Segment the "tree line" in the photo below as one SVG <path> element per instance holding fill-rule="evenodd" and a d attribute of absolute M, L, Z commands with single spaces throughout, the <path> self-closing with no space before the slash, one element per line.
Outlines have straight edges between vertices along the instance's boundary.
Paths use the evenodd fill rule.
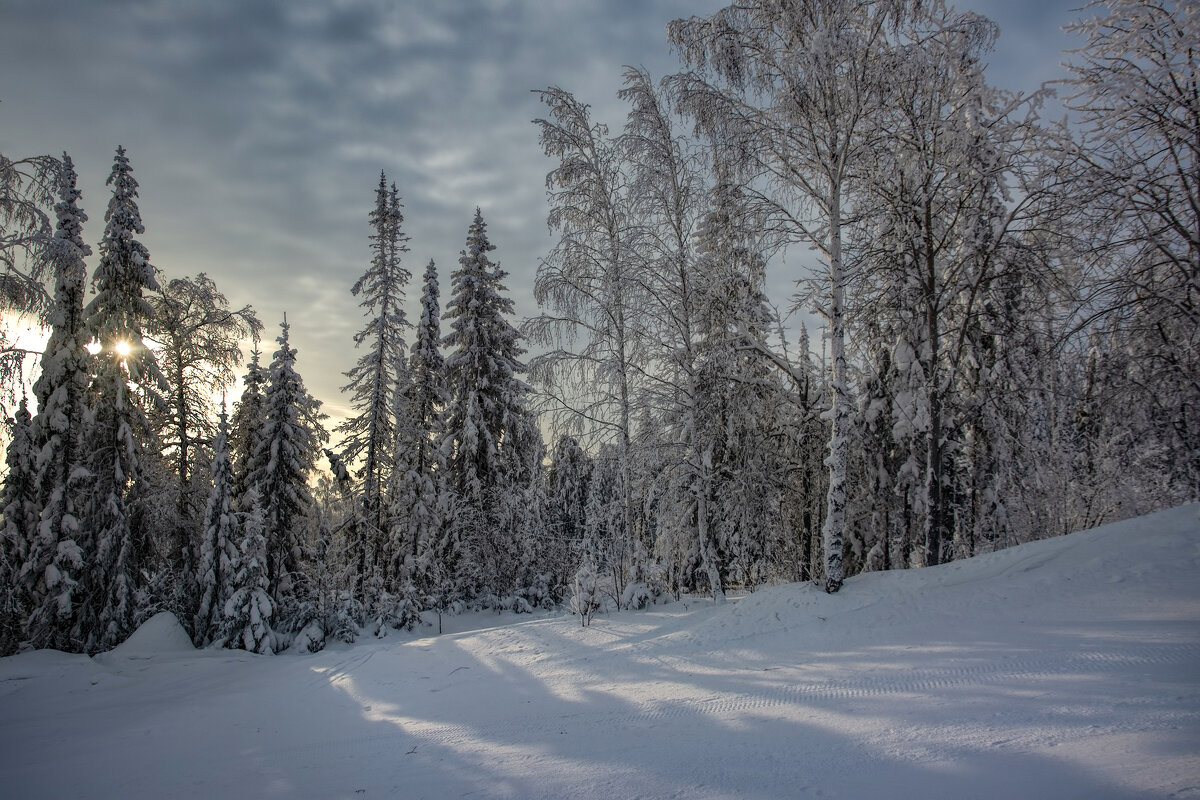
<path fill-rule="evenodd" d="M 539 266 L 533 290 L 541 312 L 517 325 L 481 212 L 475 211 L 443 314 L 436 264 L 424 268 L 417 320 L 408 319 L 408 251 L 400 193 L 381 173 L 369 219 L 372 262 L 353 288 L 367 321 L 354 340 L 362 355 L 345 376 L 354 411 L 330 448 L 319 403 L 303 388 L 285 319 L 271 363 L 261 367 L 253 309 L 232 309 L 207 276 L 161 283 L 146 254 L 130 166 L 118 149 L 92 299 L 86 305 L 83 224 L 71 159 L 0 160 L 5 303 L 42 314 L 51 332 L 34 388 L 36 416 L 22 400 L 13 417 L 2 496 L 3 647 L 111 648 L 153 610 L 172 609 L 197 641 L 267 652 L 418 624 L 424 612 L 557 606 L 570 598 L 585 620 L 600 603 L 637 609 L 663 596 L 810 579 L 831 593 L 860 571 L 928 566 L 1196 499 L 1200 492 L 1200 238 L 1198 25 L 1186 4 L 1105 0 L 1072 29 L 1084 37 L 1061 92 L 1073 122 L 1042 119 L 1049 92 L 1013 93 L 988 84 L 983 62 L 999 31 L 991 21 L 932 0 L 757 0 L 668 26 L 684 70 L 657 82 L 639 68 L 624 71 L 625 125 L 614 135 L 574 94 L 554 86 L 537 91 L 547 115 L 535 122 L 547 158 L 548 223 L 558 239 Z M 244 339 L 256 342 L 231 418 L 212 404 L 212 393 L 232 383 Z M 765 274 L 785 260 L 798 282 L 793 298 L 769 298 Z M 790 321 L 795 310 L 819 316 L 820 339 Z"/>

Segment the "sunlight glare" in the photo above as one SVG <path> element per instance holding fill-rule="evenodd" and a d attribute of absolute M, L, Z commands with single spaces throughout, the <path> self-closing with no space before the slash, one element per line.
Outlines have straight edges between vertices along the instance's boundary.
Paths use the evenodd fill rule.
<path fill-rule="evenodd" d="M 116 353 L 123 358 L 128 357 L 131 351 L 130 343 L 122 340 L 115 343 L 114 348 Z"/>

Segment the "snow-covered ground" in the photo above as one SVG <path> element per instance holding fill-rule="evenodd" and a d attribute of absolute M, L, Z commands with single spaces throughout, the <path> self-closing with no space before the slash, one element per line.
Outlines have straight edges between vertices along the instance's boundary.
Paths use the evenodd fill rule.
<path fill-rule="evenodd" d="M 932 569 L 859 576 L 833 597 L 801 584 L 770 588 L 719 607 L 705 601 L 674 603 L 646 612 L 600 616 L 585 630 L 572 617 L 464 617 L 451 620 L 460 632 L 437 636 L 399 635 L 308 655 L 253 656 L 239 651 L 194 651 L 171 617 L 156 617 L 119 649 L 92 659 L 44 650 L 0 660 L 0 798 L 441 798 L 445 797 L 674 798 L 745 797 L 1035 798 L 1200 797 L 1200 506 L 1195 505 Z"/>

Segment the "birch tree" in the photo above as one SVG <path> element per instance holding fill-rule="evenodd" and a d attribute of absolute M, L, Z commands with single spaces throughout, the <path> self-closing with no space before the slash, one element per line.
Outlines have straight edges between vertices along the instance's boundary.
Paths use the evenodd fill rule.
<path fill-rule="evenodd" d="M 871 151 L 863 160 L 865 178 L 856 185 L 855 198 L 865 210 L 856 249 L 865 277 L 861 295 L 866 327 L 885 332 L 877 347 L 892 347 L 897 375 L 894 436 L 911 455 L 907 464 L 922 473 L 913 505 L 922 544 L 917 564 L 934 565 L 948 558 L 954 531 L 971 524 L 967 506 L 953 502 L 955 475 L 963 476 L 952 454 L 964 452 L 969 394 L 987 391 L 982 385 L 966 389 L 964 370 L 980 359 L 974 348 L 980 343 L 993 286 L 1008 271 L 1020 271 L 1031 286 L 1041 281 L 1035 261 L 1017 256 L 1022 232 L 1046 223 L 1040 215 L 1050 174 L 1037 160 L 1049 141 L 1035 121 L 1040 95 L 1029 98 L 997 90 L 985 83 L 982 60 L 999 31 L 985 18 L 933 4 L 911 24 L 898 28 L 890 58 L 887 109 L 876 118 L 888 145 Z"/>
<path fill-rule="evenodd" d="M 52 297 L 44 283 L 52 259 L 47 252 L 55 232 L 51 211 L 60 185 L 62 162 L 49 155 L 15 158 L 0 153 L 0 309 L 23 314 L 30 313 L 39 321 L 52 304 Z M 10 338 L 7 321 L 0 320 L 0 386 L 5 392 L 4 402 L 14 398 L 28 352 Z"/>
<path fill-rule="evenodd" d="M 842 555 L 846 509 L 846 481 L 853 409 L 846 348 L 846 300 L 856 265 L 846 262 L 843 241 L 852 213 L 850 201 L 858 164 L 875 143 L 878 110 L 885 104 L 884 80 L 889 31 L 906 18 L 919 3 L 866 0 L 804 0 L 795 3 L 778 0 L 758 0 L 752 3 L 728 7 L 711 16 L 676 20 L 667 28 L 670 40 L 693 71 L 676 76 L 672 85 L 682 109 L 696 121 L 697 127 L 728 151 L 738 179 L 752 190 L 748 199 L 761 205 L 773 231 L 793 241 L 814 247 L 824 262 L 824 286 L 817 305 L 828 320 L 832 398 L 828 413 L 832 424 L 828 460 L 830 472 L 824 528 L 825 590 L 837 592 L 843 580 Z"/>
<path fill-rule="evenodd" d="M 198 573 L 196 555 L 201 530 L 202 499 L 208 487 L 196 465 L 210 460 L 217 424 L 211 409 L 213 396 L 236 382 L 234 370 L 242 358 L 241 341 L 258 337 L 262 326 L 250 305 L 234 309 L 209 275 L 202 273 L 193 278 L 178 278 L 168 281 L 158 293 L 148 297 L 154 316 L 146 336 L 160 344 L 158 359 L 169 387 L 165 395 L 165 410 L 152 416 L 163 451 L 169 454 L 175 478 L 174 529 L 171 544 L 171 563 L 186 585 Z"/>
<path fill-rule="evenodd" d="M 561 88 L 552 87 L 536 92 L 548 109 L 548 119 L 535 120 L 544 153 L 558 162 L 545 178 L 550 208 L 547 222 L 560 238 L 548 257 L 539 264 L 533 296 L 546 311 L 525 323 L 524 330 L 533 343 L 549 348 L 530 362 L 530 378 L 541 387 L 550 414 L 563 429 L 616 444 L 621 478 L 622 537 L 632 535 L 635 517 L 632 470 L 634 405 L 645 366 L 644 338 L 637 315 L 642 306 L 633 263 L 638 233 L 629 205 L 627 181 L 621 154 L 604 124 L 592 121 L 589 107 Z"/>
<path fill-rule="evenodd" d="M 1193 3 L 1168 0 L 1104 0 L 1085 7 L 1095 15 L 1067 28 L 1086 39 L 1068 66 L 1073 75 L 1066 104 L 1077 113 L 1085 134 L 1078 152 L 1077 178 L 1067 189 L 1081 213 L 1075 229 L 1087 231 L 1080 250 L 1090 269 L 1092 290 L 1086 309 L 1106 322 L 1134 355 L 1128 373 L 1115 372 L 1133 406 L 1150 404 L 1155 422 L 1147 433 L 1170 449 L 1166 462 L 1174 502 L 1195 498 L 1200 481 L 1200 300 L 1200 47 L 1200 17 Z"/>

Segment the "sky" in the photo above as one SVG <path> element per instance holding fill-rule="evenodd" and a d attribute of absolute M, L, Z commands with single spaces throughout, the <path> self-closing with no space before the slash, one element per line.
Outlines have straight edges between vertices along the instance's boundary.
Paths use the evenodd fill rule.
<path fill-rule="evenodd" d="M 335 420 L 348 412 L 343 373 L 359 358 L 351 339 L 366 321 L 349 289 L 369 264 L 367 220 L 381 169 L 397 186 L 405 206 L 413 319 L 424 265 L 433 258 L 440 268 L 443 309 L 474 208 L 481 208 L 519 318 L 537 313 L 531 289 L 538 263 L 554 242 L 546 226 L 545 174 L 554 164 L 541 153 L 533 120 L 545 114 L 532 89 L 558 85 L 593 106 L 595 118 L 619 132 L 625 113 L 617 98 L 623 64 L 644 67 L 657 78 L 680 69 L 664 35 L 669 20 L 720 9 L 720 0 L 345 0 L 54 0 L 0 1 L 0 152 L 11 158 L 68 151 L 80 176 L 87 242 L 99 242 L 109 193 L 105 185 L 116 146 L 125 146 L 140 187 L 140 207 L 152 262 L 169 278 L 206 272 L 236 307 L 250 302 L 265 323 L 264 361 L 269 361 L 285 311 L 305 384 Z M 1073 43 L 1059 28 L 1079 16 L 1077 0 L 964 0 L 955 5 L 984 14 L 998 22 L 1002 35 L 989 61 L 989 80 L 1001 88 L 1028 91 L 1063 75 L 1061 51 Z M 797 276 L 782 264 L 768 278 L 782 295 Z"/>

